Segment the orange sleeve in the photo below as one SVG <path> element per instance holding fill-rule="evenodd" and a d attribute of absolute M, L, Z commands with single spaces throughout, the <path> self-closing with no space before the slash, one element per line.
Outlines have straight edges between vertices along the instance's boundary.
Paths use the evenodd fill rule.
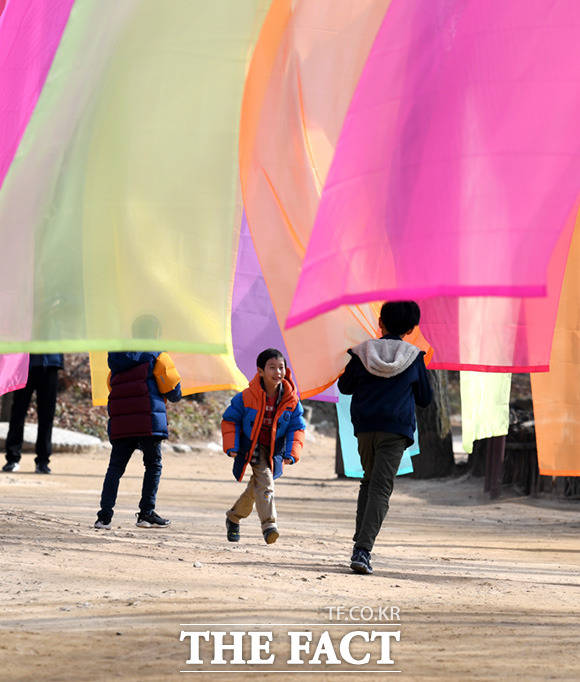
<path fill-rule="evenodd" d="M 236 446 L 236 425 L 235 423 L 223 420 L 221 423 L 221 427 L 223 443 L 223 451 L 228 455 L 230 450 L 235 450 Z"/>
<path fill-rule="evenodd" d="M 298 430 L 294 432 L 291 454 L 294 458 L 295 462 L 299 462 L 301 452 L 303 447 L 305 438 L 305 434 L 304 430 Z"/>
<path fill-rule="evenodd" d="M 155 377 L 157 385 L 161 394 L 165 394 L 175 389 L 181 383 L 181 378 L 171 358 L 168 353 L 162 352 L 158 357 L 154 367 L 153 373 Z"/>

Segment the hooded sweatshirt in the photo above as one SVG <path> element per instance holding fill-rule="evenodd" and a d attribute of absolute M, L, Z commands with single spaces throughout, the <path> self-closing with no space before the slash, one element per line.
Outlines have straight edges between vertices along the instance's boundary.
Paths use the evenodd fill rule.
<path fill-rule="evenodd" d="M 399 434 L 406 437 L 409 445 L 413 442 L 413 437 L 416 425 L 415 414 L 415 404 L 424 407 L 431 403 L 432 393 L 423 357 L 424 353 L 414 346 L 393 335 L 387 335 L 379 339 L 370 339 L 347 351 L 352 357 L 338 381 L 338 387 L 342 394 L 352 394 L 351 417 L 355 434 L 365 432 L 378 431 Z"/>

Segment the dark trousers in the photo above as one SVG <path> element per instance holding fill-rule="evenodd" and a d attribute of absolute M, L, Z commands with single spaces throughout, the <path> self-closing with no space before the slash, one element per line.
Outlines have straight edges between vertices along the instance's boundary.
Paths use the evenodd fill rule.
<path fill-rule="evenodd" d="M 407 446 L 407 440 L 402 435 L 383 432 L 367 432 L 357 434 L 358 448 L 364 473 L 360 484 L 357 507 L 356 526 L 354 538 L 355 548 L 361 548 L 371 551 L 389 507 L 389 501 L 393 488 L 394 481 L 403 453 Z"/>
<path fill-rule="evenodd" d="M 109 464 L 103 485 L 100 503 L 101 508 L 98 514 L 100 520 L 108 523 L 112 517 L 118 491 L 120 480 L 133 453 L 137 448 L 143 452 L 143 461 L 145 468 L 141 497 L 139 505 L 141 512 L 149 512 L 155 509 L 156 497 L 162 470 L 161 439 L 157 437 L 140 437 L 116 439 L 112 441 L 112 449 Z"/>
<path fill-rule="evenodd" d="M 48 464 L 52 449 L 52 431 L 56 405 L 58 372 L 59 367 L 30 367 L 26 387 L 14 392 L 9 428 L 6 440 L 6 462 L 19 462 L 21 458 L 25 421 L 32 394 L 36 391 L 37 402 L 38 430 L 35 450 L 37 455 L 35 459 L 36 464 Z"/>

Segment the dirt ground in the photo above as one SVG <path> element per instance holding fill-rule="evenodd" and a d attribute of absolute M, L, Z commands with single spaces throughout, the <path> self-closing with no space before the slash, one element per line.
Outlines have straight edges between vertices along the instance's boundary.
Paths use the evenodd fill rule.
<path fill-rule="evenodd" d="M 173 520 L 169 529 L 139 529 L 134 524 L 142 474 L 141 460 L 135 455 L 123 478 L 112 532 L 92 529 L 108 454 L 55 455 L 52 476 L 34 475 L 32 455 L 24 456 L 20 473 L 0 475 L 2 540 L 1 551 L 0 680 L 172 680 L 185 670 L 205 679 L 250 679 L 257 674 L 292 669 L 263 679 L 341 679 L 370 679 L 395 671 L 405 680 L 579 680 L 580 672 L 580 504 L 516 498 L 490 502 L 483 497 L 480 480 L 418 481 L 398 478 L 389 515 L 373 553 L 374 576 L 353 576 L 348 568 L 358 482 L 337 480 L 334 475 L 334 440 L 319 435 L 308 440 L 302 460 L 277 483 L 280 540 L 270 547 L 264 544 L 255 514 L 246 521 L 239 546 L 226 542 L 223 513 L 242 489 L 231 477 L 231 460 L 209 447 L 193 453 L 165 455 L 157 510 Z M 203 665 L 186 664 L 190 654 L 189 640 L 180 641 L 180 631 L 272 631 L 274 665 L 211 665 L 211 648 L 202 640 Z M 342 634 L 374 631 L 400 632 L 400 641 L 391 641 L 392 665 L 378 664 L 375 648 L 367 665 L 309 663 L 319 637 L 327 630 L 337 653 Z M 286 664 L 288 630 L 312 631 L 313 647 L 302 666 Z M 368 647 L 360 636 L 353 640 L 352 655 L 361 658 Z"/>

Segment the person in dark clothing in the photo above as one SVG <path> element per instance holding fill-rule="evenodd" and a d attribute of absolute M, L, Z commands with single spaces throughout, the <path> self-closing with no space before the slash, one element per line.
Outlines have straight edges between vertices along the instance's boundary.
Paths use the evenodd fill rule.
<path fill-rule="evenodd" d="M 171 522 L 155 513 L 156 497 L 162 469 L 161 456 L 161 443 L 168 435 L 166 400 L 177 403 L 181 398 L 181 379 L 169 355 L 164 352 L 116 352 L 108 354 L 110 392 L 108 402 L 109 421 L 108 430 L 112 448 L 108 469 L 104 480 L 99 510 L 94 527 L 98 529 L 110 529 L 120 481 L 130 458 L 136 449 L 142 450 L 145 470 L 136 526 L 141 527 L 165 527 Z"/>
<path fill-rule="evenodd" d="M 351 358 L 338 382 L 340 393 L 352 394 L 351 417 L 364 473 L 358 496 L 353 553 L 350 566 L 355 573 L 372 574 L 370 554 L 387 512 L 395 478 L 404 450 L 412 444 L 415 427 L 415 403 L 423 407 L 431 403 L 432 393 L 422 353 L 417 347 L 402 340 L 420 322 L 420 308 L 414 301 L 386 302 L 380 312 L 379 326 L 383 336 L 379 339 L 370 339 L 349 350 Z"/>
<path fill-rule="evenodd" d="M 52 451 L 52 430 L 56 406 L 58 371 L 64 367 L 64 354 L 30 354 L 29 369 L 27 383 L 25 387 L 14 392 L 9 428 L 6 440 L 6 463 L 3 468 L 3 472 L 14 472 L 19 470 L 23 441 L 26 416 L 33 394 L 36 390 L 38 425 L 35 453 L 36 473 L 51 474 L 49 462 Z"/>

